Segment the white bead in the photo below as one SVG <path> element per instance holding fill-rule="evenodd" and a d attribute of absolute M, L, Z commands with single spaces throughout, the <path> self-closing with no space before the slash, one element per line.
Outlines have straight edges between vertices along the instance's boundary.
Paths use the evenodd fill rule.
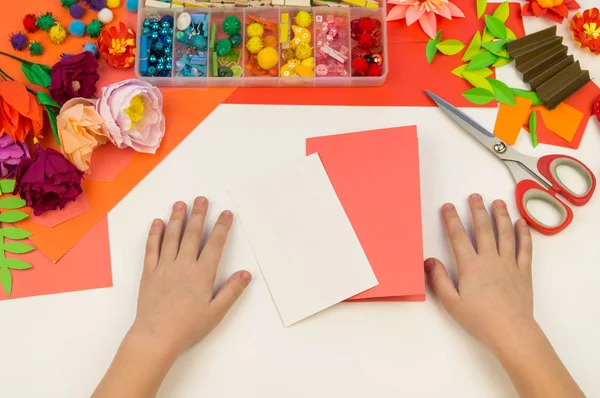
<path fill-rule="evenodd" d="M 98 12 L 98 18 L 103 24 L 107 24 L 110 23 L 113 19 L 113 13 L 109 8 L 105 8 Z"/>
<path fill-rule="evenodd" d="M 191 17 L 189 13 L 185 12 L 180 15 L 179 16 L 177 20 L 177 29 L 180 31 L 185 31 L 191 24 Z"/>

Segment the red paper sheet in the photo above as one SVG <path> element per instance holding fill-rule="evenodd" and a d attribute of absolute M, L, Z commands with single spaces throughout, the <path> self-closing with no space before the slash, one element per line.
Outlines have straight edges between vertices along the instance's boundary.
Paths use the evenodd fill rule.
<path fill-rule="evenodd" d="M 338 135 L 310 138 L 306 142 L 306 155 L 318 153 L 336 192 L 352 225 L 379 282 L 378 286 L 354 296 L 349 300 L 374 301 L 425 301 L 420 194 L 418 145 L 416 126 L 410 126 Z"/>

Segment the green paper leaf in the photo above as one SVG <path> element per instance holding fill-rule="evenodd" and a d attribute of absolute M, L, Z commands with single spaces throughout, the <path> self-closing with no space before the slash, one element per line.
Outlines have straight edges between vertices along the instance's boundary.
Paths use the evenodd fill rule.
<path fill-rule="evenodd" d="M 462 73 L 465 72 L 467 65 L 468 64 L 464 64 L 460 66 L 451 71 L 451 73 L 461 78 L 463 78 Z"/>
<path fill-rule="evenodd" d="M 538 94 L 535 92 L 527 91 L 525 90 L 512 88 L 511 90 L 516 97 L 519 97 L 529 99 L 532 101 L 532 105 L 543 105 L 545 102 L 539 98 Z"/>
<path fill-rule="evenodd" d="M 20 242 L 5 242 L 3 248 L 6 251 L 15 254 L 22 254 L 30 252 L 34 250 L 34 247 L 28 244 Z"/>
<path fill-rule="evenodd" d="M 535 111 L 534 111 L 530 113 L 529 124 L 529 128 L 531 136 L 532 142 L 532 144 L 534 148 L 538 146 L 537 129 L 537 115 Z"/>
<path fill-rule="evenodd" d="M 50 106 L 61 109 L 61 105 L 54 101 L 52 99 L 49 95 L 44 92 L 41 91 L 37 93 L 38 104 L 46 106 Z"/>
<path fill-rule="evenodd" d="M 506 39 L 513 41 L 513 40 L 517 40 L 517 38 L 513 31 L 507 27 L 506 28 L 506 33 L 507 31 L 506 37 L 507 35 Z"/>
<path fill-rule="evenodd" d="M 437 32 L 436 37 L 435 39 L 430 39 L 427 44 L 426 47 L 426 55 L 428 63 L 431 64 L 437 52 L 437 50 L 436 45 L 440 42 L 442 33 L 441 29 L 440 31 Z"/>
<path fill-rule="evenodd" d="M 452 39 L 450 40 L 446 40 L 439 43 L 436 46 L 437 49 L 444 54 L 450 56 L 455 55 L 464 49 L 464 44 L 458 40 Z"/>
<path fill-rule="evenodd" d="M 463 73 L 464 80 L 465 79 L 476 88 L 481 88 L 486 90 L 492 93 L 493 89 L 489 82 L 486 79 L 486 78 L 474 72 L 471 72 L 467 71 Z"/>
<path fill-rule="evenodd" d="M 21 228 L 11 227 L 6 227 L 8 228 L 4 228 L 0 229 L 0 236 L 2 236 L 9 239 L 18 240 L 25 239 L 31 236 L 31 233 Z"/>
<path fill-rule="evenodd" d="M 15 182 L 15 180 L 6 179 L 4 180 L 0 180 L 0 193 L 3 194 L 9 193 L 12 194 L 14 190 Z"/>
<path fill-rule="evenodd" d="M 488 103 L 494 99 L 494 97 L 492 93 L 484 89 L 480 88 L 474 88 L 462 93 L 463 97 L 474 104 L 483 105 Z"/>
<path fill-rule="evenodd" d="M 510 8 L 507 0 L 506 2 L 501 3 L 494 12 L 493 15 L 495 17 L 504 23 L 506 22 L 509 16 L 510 12 Z"/>
<path fill-rule="evenodd" d="M 467 67 L 467 71 L 470 71 L 486 67 L 491 65 L 497 61 L 499 57 L 486 50 L 484 50 L 479 54 L 472 59 Z"/>
<path fill-rule="evenodd" d="M 477 12 L 478 18 L 481 18 L 485 12 L 487 7 L 487 0 L 477 0 L 476 4 L 477 6 Z"/>
<path fill-rule="evenodd" d="M 0 209 L 18 209 L 23 207 L 26 206 L 26 202 L 23 199 L 14 197 L 12 198 L 6 198 L 0 199 Z"/>
<path fill-rule="evenodd" d="M 452 71 L 453 74 L 459 77 L 464 79 L 464 73 L 476 74 L 477 75 L 485 78 L 486 77 L 490 76 L 494 73 L 491 69 L 486 67 L 479 69 L 471 71 L 467 71 L 466 68 L 468 64 L 463 64 Z"/>
<path fill-rule="evenodd" d="M 21 63 L 21 69 L 26 78 L 30 83 L 46 88 L 50 87 L 51 78 L 49 73 L 45 70 L 38 64 L 31 64 Z"/>
<path fill-rule="evenodd" d="M 463 55 L 462 60 L 464 61 L 468 61 L 470 60 L 474 57 L 481 51 L 481 47 L 482 41 L 481 34 L 478 32 L 476 32 L 467 49 Z"/>
<path fill-rule="evenodd" d="M 495 39 L 494 35 L 492 35 L 488 30 L 486 26 L 484 29 L 484 32 L 482 36 L 482 43 L 487 43 L 492 41 Z"/>
<path fill-rule="evenodd" d="M 7 267 L 0 267 L 0 281 L 4 290 L 9 297 L 11 295 L 12 287 L 12 275 L 10 271 Z"/>
<path fill-rule="evenodd" d="M 492 64 L 491 66 L 496 68 L 504 66 L 509 64 L 512 62 L 512 58 L 505 58 L 499 57 L 497 61 Z"/>
<path fill-rule="evenodd" d="M 504 83 L 496 79 L 490 78 L 486 78 L 492 87 L 495 99 L 501 103 L 512 106 L 516 105 L 515 97 L 511 89 Z"/>
<path fill-rule="evenodd" d="M 489 32 L 495 36 L 501 39 L 507 39 L 507 31 L 504 23 L 494 16 L 486 15 L 485 18 L 486 26 Z"/>
<path fill-rule="evenodd" d="M 0 261 L 1 266 L 6 267 L 10 269 L 20 270 L 24 270 L 32 268 L 32 265 L 20 259 L 16 258 L 6 258 Z"/>
<path fill-rule="evenodd" d="M 512 60 L 512 58 L 506 49 L 502 51 L 494 54 L 502 58 L 508 59 Z"/>
<path fill-rule="evenodd" d="M 506 51 L 506 44 L 510 41 L 506 40 L 496 40 L 498 41 L 494 41 L 487 43 L 483 43 L 482 46 L 485 49 L 496 55 L 500 55 L 497 53 L 500 53 L 504 51 Z"/>
<path fill-rule="evenodd" d="M 28 217 L 28 214 L 20 211 L 6 211 L 8 212 L 4 212 L 0 213 L 0 222 L 5 223 L 14 223 L 22 220 Z"/>
<path fill-rule="evenodd" d="M 54 137 L 56 143 L 59 148 L 61 147 L 61 142 L 58 134 L 57 123 L 57 117 L 58 113 L 57 112 L 54 108 L 47 106 L 45 106 L 45 107 L 51 127 Z"/>

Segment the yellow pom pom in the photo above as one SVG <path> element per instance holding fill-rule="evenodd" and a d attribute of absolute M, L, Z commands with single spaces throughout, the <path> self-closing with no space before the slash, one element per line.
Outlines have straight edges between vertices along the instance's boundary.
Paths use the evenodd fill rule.
<path fill-rule="evenodd" d="M 301 43 L 296 46 L 295 51 L 296 58 L 300 60 L 304 60 L 312 56 L 312 47 L 307 43 Z"/>
<path fill-rule="evenodd" d="M 263 49 L 263 40 L 259 37 L 252 37 L 246 42 L 246 47 L 250 53 L 255 54 L 256 54 L 261 50 Z"/>
<path fill-rule="evenodd" d="M 67 33 L 60 23 L 56 23 L 49 31 L 50 40 L 55 44 L 59 45 L 63 43 L 67 35 Z"/>
<path fill-rule="evenodd" d="M 314 59 L 315 58 L 312 57 L 302 60 L 301 64 L 304 66 L 309 68 L 312 69 L 314 68 Z"/>
<path fill-rule="evenodd" d="M 107 8 L 111 9 L 118 8 L 120 5 L 120 0 L 107 0 L 106 5 Z"/>
<path fill-rule="evenodd" d="M 279 56 L 278 51 L 271 47 L 266 47 L 259 52 L 257 56 L 257 60 L 260 67 L 266 70 L 270 69 L 277 65 Z"/>
<path fill-rule="evenodd" d="M 297 25 L 304 28 L 308 28 L 312 23 L 313 19 L 312 20 L 312 16 L 309 12 L 305 11 L 299 11 L 294 18 L 295 21 Z"/>
<path fill-rule="evenodd" d="M 255 22 L 248 25 L 247 30 L 247 35 L 250 37 L 261 37 L 264 33 L 264 29 L 262 24 L 260 23 Z"/>

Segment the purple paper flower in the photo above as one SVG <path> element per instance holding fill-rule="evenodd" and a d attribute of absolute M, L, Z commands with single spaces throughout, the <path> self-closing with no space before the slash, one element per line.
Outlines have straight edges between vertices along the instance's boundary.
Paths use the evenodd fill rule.
<path fill-rule="evenodd" d="M 10 41 L 12 46 L 14 50 L 18 51 L 22 51 L 27 45 L 29 40 L 27 35 L 22 32 L 15 32 L 17 33 L 12 33 L 10 36 Z"/>
<path fill-rule="evenodd" d="M 50 94 L 52 98 L 61 105 L 73 98 L 89 98 L 96 92 L 96 83 L 99 79 L 98 70 L 98 62 L 92 53 L 86 51 L 80 54 L 68 58 L 64 57 L 57 63 L 53 66 L 51 75 Z"/>
<path fill-rule="evenodd" d="M 81 182 L 84 175 L 59 152 L 53 149 L 43 149 L 37 144 L 32 158 L 23 159 L 17 168 L 15 188 L 13 193 L 18 195 L 25 200 L 28 206 L 32 208 L 36 216 L 40 215 L 47 211 L 65 207 L 67 203 L 75 200 L 82 192 Z"/>
<path fill-rule="evenodd" d="M 15 142 L 11 136 L 7 134 L 3 134 L 0 138 L 0 177 L 5 178 L 11 178 L 15 176 L 19 163 L 26 158 L 30 158 L 29 150 L 26 143 L 20 142 Z"/>

